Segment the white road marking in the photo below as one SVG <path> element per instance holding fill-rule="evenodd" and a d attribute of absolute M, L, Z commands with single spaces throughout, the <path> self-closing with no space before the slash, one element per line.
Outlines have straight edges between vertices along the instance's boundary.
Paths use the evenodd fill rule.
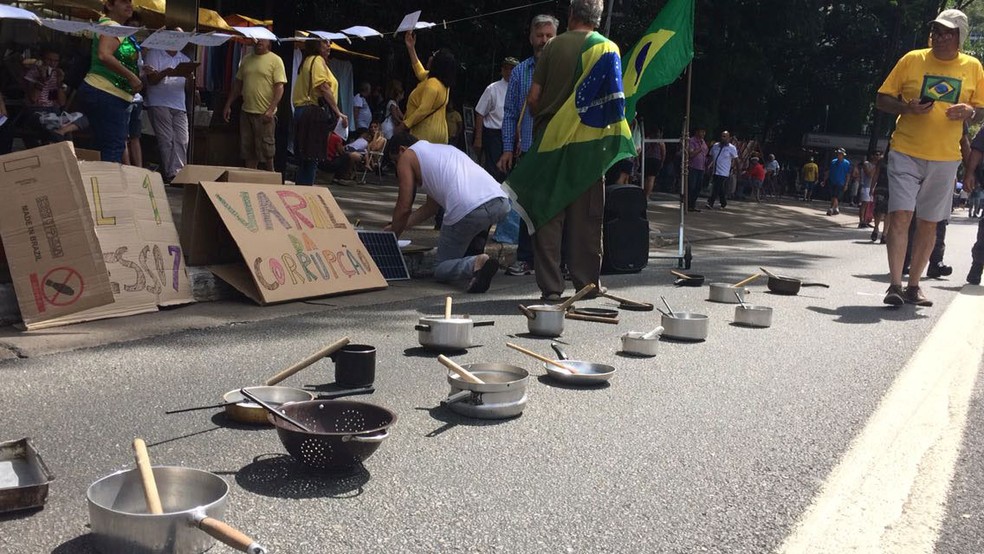
<path fill-rule="evenodd" d="M 984 353 L 984 343 L 979 333 L 984 326 L 984 288 L 967 286 L 954 300 L 898 377 L 863 430 L 831 473 L 815 499 L 779 551 L 783 554 L 868 552 L 877 553 L 932 553 L 945 513 L 947 496 L 964 432 L 971 395 Z"/>

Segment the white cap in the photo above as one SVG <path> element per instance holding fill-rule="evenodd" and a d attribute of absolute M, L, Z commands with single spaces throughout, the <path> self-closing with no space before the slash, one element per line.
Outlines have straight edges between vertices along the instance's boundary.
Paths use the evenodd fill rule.
<path fill-rule="evenodd" d="M 962 11 L 955 9 L 948 9 L 941 12 L 931 23 L 937 23 L 945 27 L 958 30 L 958 46 L 962 46 L 969 33 L 969 25 L 967 16 Z"/>

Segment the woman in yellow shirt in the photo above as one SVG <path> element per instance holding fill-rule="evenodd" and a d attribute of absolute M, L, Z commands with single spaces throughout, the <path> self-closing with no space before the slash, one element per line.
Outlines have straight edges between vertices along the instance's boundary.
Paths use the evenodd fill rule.
<path fill-rule="evenodd" d="M 296 82 L 292 97 L 295 121 L 295 151 L 300 159 L 299 168 L 295 177 L 296 185 L 312 185 L 316 176 L 317 162 L 327 158 L 327 141 L 331 130 L 319 129 L 313 122 L 311 110 L 327 109 L 334 113 L 346 128 L 348 124 L 347 118 L 338 107 L 338 82 L 328 67 L 326 60 L 330 53 L 330 41 L 307 41 L 304 46 L 305 57 L 299 68 Z M 318 102 L 323 99 L 327 105 L 322 109 Z"/>
<path fill-rule="evenodd" d="M 446 109 L 450 99 L 450 89 L 454 82 L 456 70 L 456 62 L 450 50 L 442 49 L 434 53 L 428 62 L 427 70 L 421 63 L 415 51 L 415 35 L 408 31 L 405 35 L 405 41 L 415 74 L 420 82 L 408 97 L 406 114 L 401 126 L 419 139 L 438 144 L 448 144 L 448 130 L 446 116 Z"/>

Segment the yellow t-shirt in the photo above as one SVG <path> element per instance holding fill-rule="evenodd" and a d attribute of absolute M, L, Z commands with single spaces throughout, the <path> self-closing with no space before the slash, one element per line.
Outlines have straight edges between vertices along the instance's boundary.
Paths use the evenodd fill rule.
<path fill-rule="evenodd" d="M 448 128 L 446 114 L 446 109 L 450 92 L 438 78 L 427 78 L 412 91 L 407 101 L 407 108 L 404 123 L 413 135 L 419 139 L 436 144 L 448 144 Z"/>
<path fill-rule="evenodd" d="M 809 182 L 816 182 L 818 177 L 818 167 L 816 163 L 810 162 L 803 166 L 802 171 L 802 177 L 804 181 Z"/>
<path fill-rule="evenodd" d="M 948 119 L 945 112 L 953 104 L 966 103 L 978 108 L 984 105 L 984 69 L 976 58 L 960 53 L 956 59 L 943 61 L 933 56 L 931 48 L 907 52 L 899 61 L 879 89 L 878 93 L 898 97 L 907 102 L 927 96 L 935 100 L 933 107 L 927 114 L 899 114 L 891 142 L 892 149 L 917 158 L 932 161 L 957 161 L 962 159 L 959 144 L 963 130 L 963 121 Z"/>
<path fill-rule="evenodd" d="M 337 105 L 338 99 L 338 82 L 328 67 L 323 57 L 319 56 L 309 56 L 301 64 L 292 96 L 293 105 L 297 107 L 317 105 L 320 95 L 316 89 L 323 84 L 327 83 L 331 90 L 334 99 Z"/>
<path fill-rule="evenodd" d="M 273 99 L 273 88 L 276 83 L 287 83 L 285 68 L 283 62 L 279 56 L 272 52 L 259 56 L 254 54 L 249 54 L 243 58 L 235 77 L 242 81 L 243 111 L 248 113 L 259 114 L 266 112 Z"/>

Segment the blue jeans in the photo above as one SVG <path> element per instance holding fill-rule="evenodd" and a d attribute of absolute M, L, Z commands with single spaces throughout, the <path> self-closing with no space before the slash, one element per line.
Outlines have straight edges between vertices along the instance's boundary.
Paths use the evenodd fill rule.
<path fill-rule="evenodd" d="M 130 110 L 130 103 L 118 97 L 95 88 L 84 81 L 78 90 L 83 112 L 89 120 L 96 147 L 100 152 L 102 161 L 122 163 L 124 150 L 127 138 Z"/>
<path fill-rule="evenodd" d="M 436 257 L 435 278 L 441 282 L 470 278 L 474 270 L 474 263 L 476 256 L 464 256 L 474 237 L 502 219 L 509 213 L 510 205 L 505 196 L 489 200 L 472 211 L 459 221 L 451 225 L 443 224 L 439 236 Z"/>

